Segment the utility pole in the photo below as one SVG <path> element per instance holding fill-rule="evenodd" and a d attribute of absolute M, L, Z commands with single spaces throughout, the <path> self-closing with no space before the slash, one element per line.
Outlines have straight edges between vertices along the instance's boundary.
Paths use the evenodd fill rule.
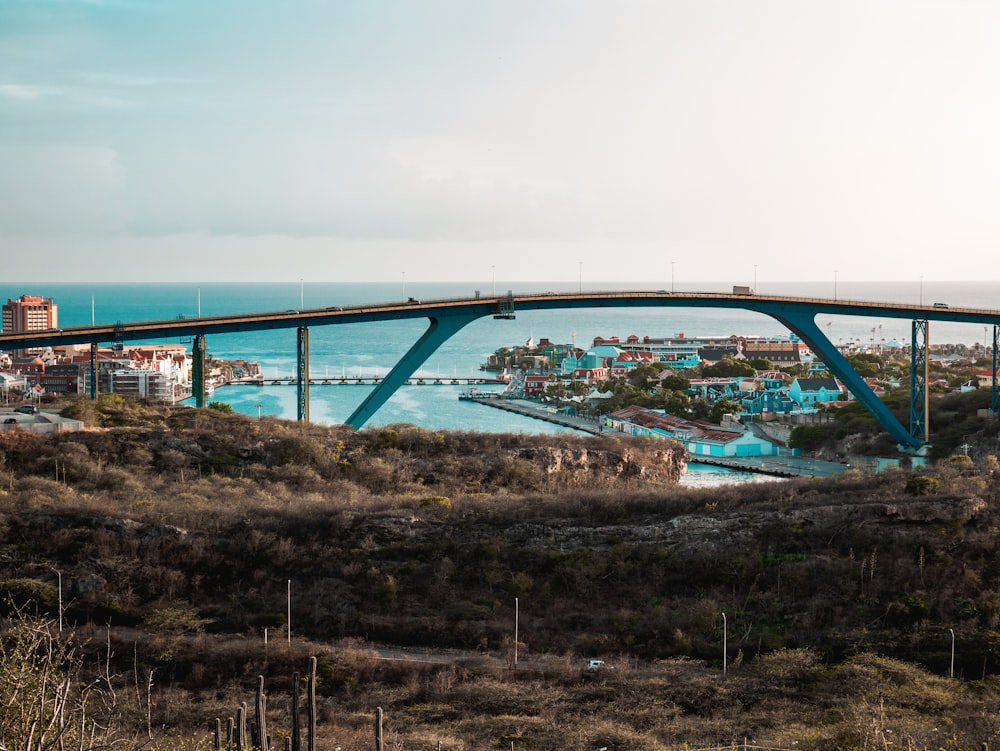
<path fill-rule="evenodd" d="M 727 623 L 726 614 L 722 611 L 723 625 L 723 674 L 727 674 Z"/>
<path fill-rule="evenodd" d="M 513 664 L 514 669 L 517 669 L 518 653 L 518 638 L 519 602 L 517 597 L 515 597 L 515 622 L 514 641 Z"/>
<path fill-rule="evenodd" d="M 953 628 L 949 628 L 951 636 L 951 657 L 949 673 L 949 678 L 954 678 L 954 666 L 955 644 L 955 636 Z"/>

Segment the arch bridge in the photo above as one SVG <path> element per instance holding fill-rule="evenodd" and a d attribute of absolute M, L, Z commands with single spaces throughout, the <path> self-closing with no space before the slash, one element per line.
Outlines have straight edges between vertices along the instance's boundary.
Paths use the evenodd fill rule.
<path fill-rule="evenodd" d="M 98 344 L 180 337 L 193 337 L 193 386 L 197 407 L 205 406 L 205 337 L 214 334 L 293 328 L 297 330 L 298 420 L 308 421 L 308 333 L 309 327 L 378 321 L 427 318 L 430 325 L 346 421 L 355 428 L 364 425 L 401 385 L 415 372 L 440 345 L 471 322 L 489 316 L 499 319 L 514 319 L 517 311 L 602 308 L 739 308 L 770 316 L 804 341 L 902 447 L 916 451 L 928 442 L 926 375 L 929 321 L 946 321 L 993 326 L 993 373 L 997 373 L 997 353 L 1000 333 L 1000 311 L 984 309 L 780 296 L 733 292 L 610 291 L 551 292 L 496 295 L 396 302 L 137 322 L 121 322 L 14 334 L 0 333 L 0 350 L 85 343 L 91 345 L 91 396 L 96 398 L 96 353 Z M 907 319 L 912 322 L 910 427 L 904 426 L 822 332 L 814 319 L 820 314 Z M 994 377 L 992 408 L 997 410 L 997 385 Z"/>

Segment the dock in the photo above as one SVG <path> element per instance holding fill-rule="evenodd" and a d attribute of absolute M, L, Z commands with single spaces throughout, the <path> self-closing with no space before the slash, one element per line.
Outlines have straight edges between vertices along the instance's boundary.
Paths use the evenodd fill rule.
<path fill-rule="evenodd" d="M 849 464 L 838 463 L 798 456 L 769 455 L 767 456 L 737 457 L 718 457 L 692 456 L 688 464 L 696 463 L 780 477 L 828 477 L 844 473 L 851 468 Z"/>
<path fill-rule="evenodd" d="M 460 395 L 459 399 L 471 401 L 495 408 L 591 434 L 598 434 L 603 433 L 603 424 L 591 418 L 583 417 L 562 412 L 528 400 L 500 398 L 497 393 L 473 393 L 467 392 Z"/>

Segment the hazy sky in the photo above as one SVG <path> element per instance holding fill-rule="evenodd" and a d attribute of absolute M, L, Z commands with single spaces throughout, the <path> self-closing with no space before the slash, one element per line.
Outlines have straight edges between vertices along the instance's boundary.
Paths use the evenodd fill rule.
<path fill-rule="evenodd" d="M 0 272 L 7 280 L 84 281 L 407 280 L 584 280 L 585 285 L 630 280 L 748 280 L 810 280 L 1000 280 L 1000 5 L 994 0 L 621 0 L 1 0 L 0 13 Z"/>

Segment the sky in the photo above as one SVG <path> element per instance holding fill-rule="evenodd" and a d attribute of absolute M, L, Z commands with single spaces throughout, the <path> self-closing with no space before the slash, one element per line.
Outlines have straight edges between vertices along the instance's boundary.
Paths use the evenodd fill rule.
<path fill-rule="evenodd" d="M 0 0 L 0 275 L 10 281 L 474 281 L 485 285 L 537 280 L 581 281 L 588 286 L 630 281 L 813 281 L 1000 280 L 1000 2 L 984 0 L 363 0 Z"/>

